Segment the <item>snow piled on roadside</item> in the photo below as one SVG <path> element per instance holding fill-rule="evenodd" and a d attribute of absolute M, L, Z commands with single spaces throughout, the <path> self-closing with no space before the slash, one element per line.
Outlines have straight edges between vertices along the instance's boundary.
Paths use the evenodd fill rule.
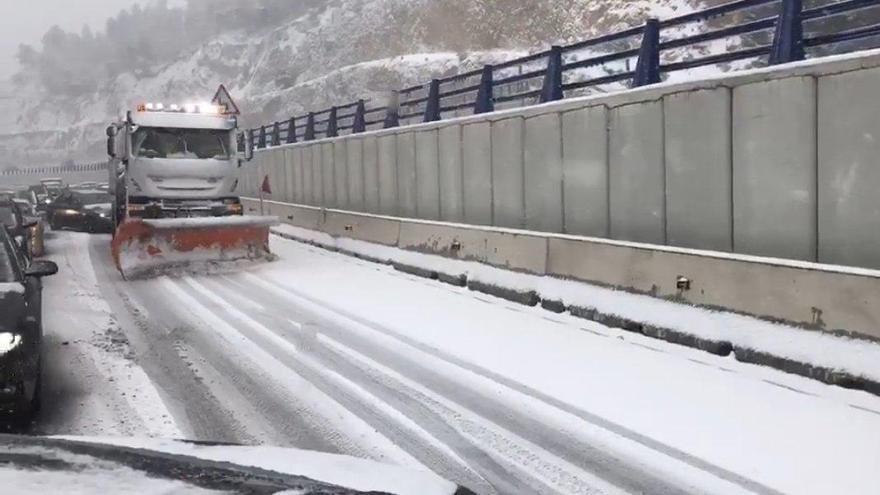
<path fill-rule="evenodd" d="M 430 472 L 405 469 L 400 467 L 346 456 L 309 451 L 291 448 L 232 446 L 207 446 L 170 440 L 102 437 L 61 437 L 69 440 L 149 450 L 177 455 L 184 455 L 217 462 L 229 462 L 244 466 L 249 466 L 307 478 L 360 491 L 384 491 L 405 495 L 447 495 L 455 492 L 455 485 Z"/>
<path fill-rule="evenodd" d="M 559 300 L 566 304 L 594 308 L 600 312 L 671 329 L 713 341 L 728 341 L 734 345 L 814 365 L 842 371 L 880 381 L 880 345 L 865 341 L 805 330 L 732 313 L 715 311 L 573 281 L 509 271 L 476 262 L 457 260 L 384 246 L 346 238 L 334 238 L 328 234 L 282 224 L 273 231 L 317 244 L 375 258 L 431 270 L 452 276 L 467 275 L 467 279 L 522 291 L 535 291 L 544 299 Z"/>
<path fill-rule="evenodd" d="M 39 447 L 27 447 L 5 446 L 4 454 L 12 459 L 13 463 L 0 465 L 0 486 L 10 487 L 10 491 L 6 493 L 43 495 L 47 493 L 64 493 L 68 495 L 89 495 L 110 490 L 116 493 L 135 493 L 149 495 L 156 495 L 170 493 L 185 495 L 201 495 L 222 493 L 214 490 L 206 489 L 180 481 L 155 477 L 141 471 L 116 463 L 86 455 L 74 454 L 58 449 L 50 449 Z M 41 466 L 38 460 L 38 469 L 31 469 L 15 464 L 16 456 L 25 459 L 37 456 L 46 466 L 56 461 L 68 466 L 64 469 L 52 469 Z"/>

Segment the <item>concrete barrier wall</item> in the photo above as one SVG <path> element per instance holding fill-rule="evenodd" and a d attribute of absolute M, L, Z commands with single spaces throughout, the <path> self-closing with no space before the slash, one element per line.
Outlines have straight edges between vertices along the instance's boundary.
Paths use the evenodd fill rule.
<path fill-rule="evenodd" d="M 609 190 L 607 122 L 607 108 L 603 106 L 592 106 L 562 113 L 563 145 L 563 198 L 565 233 L 604 237 L 609 237 Z"/>
<path fill-rule="evenodd" d="M 880 69 L 876 68 L 820 78 L 817 87 L 819 105 L 818 110 L 818 257 L 830 263 L 876 266 L 880 241 L 880 213 L 878 189 L 880 182 L 880 101 L 877 97 L 877 85 L 880 80 Z"/>
<path fill-rule="evenodd" d="M 445 121 L 259 150 L 255 163 L 246 166 L 243 194 L 251 194 L 268 173 L 277 199 L 294 199 L 301 204 L 415 218 L 498 226 L 828 263 L 880 268 L 880 146 L 880 100 L 873 95 L 880 80 L 880 52 L 874 51 L 851 56 L 824 59 L 676 84 L 669 84 Z"/>
<path fill-rule="evenodd" d="M 462 156 L 462 130 L 460 125 L 453 124 L 438 129 L 438 154 L 440 202 L 440 219 L 453 222 L 462 222 L 464 218 L 464 194 Z M 446 150 L 440 154 L 439 150 Z"/>
<path fill-rule="evenodd" d="M 497 226 L 519 228 L 523 227 L 525 222 L 525 188 L 523 162 L 524 149 L 523 134 L 523 120 L 520 116 L 495 122 L 491 125 L 491 156 L 488 161 L 491 166 L 491 198 L 492 202 L 491 215 L 483 223 L 490 223 Z"/>
<path fill-rule="evenodd" d="M 817 166 L 816 161 L 816 103 L 815 82 L 812 77 L 798 77 L 743 85 L 734 89 L 733 121 L 734 245 L 738 251 L 752 254 L 810 260 L 816 259 Z"/>
<path fill-rule="evenodd" d="M 696 246 L 707 249 L 729 252 L 733 249 L 732 153 L 718 153 L 718 150 L 731 150 L 731 91 L 725 87 L 712 90 L 672 94 L 664 98 L 665 161 L 667 237 L 668 245 L 686 247 Z"/>
<path fill-rule="evenodd" d="M 263 213 L 277 216 L 285 223 L 334 235 L 457 259 L 479 262 L 511 270 L 576 280 L 682 302 L 733 311 L 822 331 L 844 332 L 880 340 L 880 271 L 694 250 L 559 234 L 544 234 L 532 231 L 485 227 L 372 215 L 266 201 Z M 244 200 L 248 213 L 259 213 L 259 201 Z M 680 290 L 677 283 L 682 275 L 692 284 L 689 290 Z"/>

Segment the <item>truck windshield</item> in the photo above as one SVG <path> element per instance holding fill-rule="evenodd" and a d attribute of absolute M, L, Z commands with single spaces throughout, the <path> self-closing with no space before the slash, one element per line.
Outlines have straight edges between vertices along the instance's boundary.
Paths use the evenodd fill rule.
<path fill-rule="evenodd" d="M 184 158 L 229 160 L 230 156 L 227 144 L 229 132 L 222 130 L 159 128 L 158 128 L 139 128 L 133 136 L 133 147 L 137 156 L 147 158 Z"/>

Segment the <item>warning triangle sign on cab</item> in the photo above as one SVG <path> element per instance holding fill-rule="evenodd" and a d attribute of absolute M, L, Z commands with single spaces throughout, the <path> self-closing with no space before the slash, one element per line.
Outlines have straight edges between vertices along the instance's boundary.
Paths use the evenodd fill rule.
<path fill-rule="evenodd" d="M 212 104 L 226 107 L 226 114 L 235 115 L 240 115 L 240 110 L 239 108 L 232 98 L 230 94 L 222 83 L 219 87 L 212 100 Z"/>

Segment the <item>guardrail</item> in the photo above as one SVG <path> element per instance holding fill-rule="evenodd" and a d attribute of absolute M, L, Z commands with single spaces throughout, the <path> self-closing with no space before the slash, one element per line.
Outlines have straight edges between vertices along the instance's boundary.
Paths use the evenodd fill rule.
<path fill-rule="evenodd" d="M 308 113 L 246 131 L 256 148 L 263 148 L 376 129 L 397 127 L 403 124 L 438 121 L 448 117 L 493 112 L 497 106 L 514 107 L 559 100 L 616 84 L 637 87 L 658 83 L 672 74 L 708 66 L 753 61 L 753 66 L 782 64 L 811 57 L 854 51 L 853 42 L 880 36 L 880 23 L 871 23 L 871 19 L 880 19 L 880 8 L 869 16 L 852 16 L 880 6 L 880 0 L 806 0 L 770 0 L 738 0 L 664 20 L 647 19 L 643 25 L 565 46 L 554 46 L 547 50 L 498 64 L 442 78 L 392 92 L 387 105 L 368 108 L 369 101 L 362 100 Z M 711 44 L 737 40 L 740 46 L 722 53 L 711 53 Z M 717 20 L 733 17 L 727 24 Z"/>
<path fill-rule="evenodd" d="M 100 162 L 98 163 L 82 164 L 55 166 L 0 170 L 0 176 L 14 176 L 37 175 L 43 176 L 65 174 L 70 173 L 89 172 L 107 170 L 107 162 Z"/>

